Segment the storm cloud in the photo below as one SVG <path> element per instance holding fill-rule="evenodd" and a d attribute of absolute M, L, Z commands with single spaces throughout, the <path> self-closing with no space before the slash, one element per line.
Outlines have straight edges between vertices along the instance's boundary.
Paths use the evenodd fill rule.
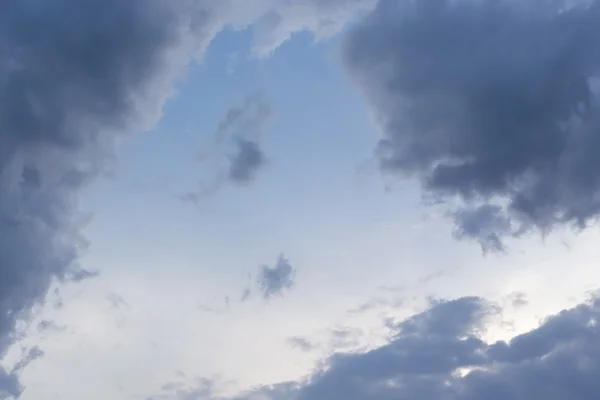
<path fill-rule="evenodd" d="M 457 237 L 477 238 L 485 249 L 503 249 L 503 238 L 535 231 L 546 233 L 560 226 L 582 228 L 595 221 L 600 213 L 600 160 L 596 155 L 600 149 L 600 106 L 599 102 L 600 62 L 600 7 L 599 1 L 433 0 L 380 0 L 376 8 L 349 33 L 344 48 L 344 65 L 372 108 L 385 134 L 377 149 L 381 170 L 394 176 L 419 179 L 425 195 L 455 204 L 458 198 L 461 203 L 453 214 Z"/>

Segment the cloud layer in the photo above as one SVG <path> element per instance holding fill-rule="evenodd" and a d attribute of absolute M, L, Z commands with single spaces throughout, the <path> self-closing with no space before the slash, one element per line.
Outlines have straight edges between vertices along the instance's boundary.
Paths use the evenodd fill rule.
<path fill-rule="evenodd" d="M 345 65 L 372 107 L 385 133 L 378 150 L 382 169 L 388 174 L 419 179 L 426 194 L 443 201 L 461 200 L 467 204 L 454 213 L 457 236 L 478 238 L 485 248 L 500 249 L 504 236 L 517 236 L 532 230 L 548 231 L 563 225 L 582 227 L 597 218 L 600 212 L 600 166 L 596 154 L 600 148 L 600 106 L 598 100 L 600 64 L 600 3 L 594 0 L 577 2 L 543 0 L 528 2 L 516 1 L 428 0 L 418 1 L 381 0 L 375 10 L 351 31 L 345 45 Z"/>

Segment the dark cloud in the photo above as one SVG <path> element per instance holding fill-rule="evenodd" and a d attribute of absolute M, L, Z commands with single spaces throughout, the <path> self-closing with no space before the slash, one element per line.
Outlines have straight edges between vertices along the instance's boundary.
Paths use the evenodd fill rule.
<path fill-rule="evenodd" d="M 266 163 L 267 159 L 260 146 L 259 143 L 245 139 L 240 139 L 236 141 L 236 151 L 233 155 L 229 156 L 229 161 L 230 163 L 228 176 L 229 180 L 237 184 L 244 184 L 255 180 L 258 172 Z"/>
<path fill-rule="evenodd" d="M 296 271 L 285 257 L 282 255 L 279 256 L 275 265 L 271 267 L 266 265 L 261 267 L 260 268 L 257 280 L 258 289 L 266 300 L 276 295 L 282 296 L 285 292 L 293 287 L 295 283 L 295 277 Z"/>
<path fill-rule="evenodd" d="M 237 396 L 236 400 L 249 399 L 290 400 L 389 400 L 393 399 L 452 400 L 490 399 L 495 400 L 528 400 L 534 398 L 553 400 L 573 399 L 592 400 L 600 397 L 600 299 L 596 298 L 548 318 L 538 328 L 518 336 L 507 342 L 487 343 L 481 339 L 480 333 L 488 318 L 496 316 L 499 311 L 498 307 L 479 298 L 470 297 L 451 301 L 433 301 L 431 308 L 396 325 L 389 341 L 383 345 L 367 352 L 334 354 L 306 380 L 267 387 Z"/>
<path fill-rule="evenodd" d="M 78 208 L 79 193 L 106 168 L 112 157 L 114 139 L 124 134 L 149 128 L 159 116 L 162 104 L 170 94 L 171 82 L 189 59 L 188 54 L 205 38 L 203 31 L 208 15 L 197 6 L 163 0 L 135 1 L 111 0 L 102 1 L 82 0 L 33 1 L 5 0 L 0 3 L 0 145 L 0 359 L 15 339 L 17 322 L 28 317 L 33 307 L 43 301 L 53 281 L 77 281 L 95 275 L 78 265 L 77 260 L 87 243 L 80 233 L 86 217 Z M 0 384 L 3 389 L 14 394 L 14 387 Z"/>
<path fill-rule="evenodd" d="M 345 66 L 372 106 L 385 134 L 379 145 L 378 152 L 382 170 L 393 175 L 420 179 L 426 195 L 445 201 L 462 200 L 467 206 L 453 215 L 457 226 L 456 236 L 477 238 L 486 249 L 502 250 L 502 238 L 537 231 L 547 232 L 559 226 L 583 227 L 597 219 L 600 209 L 600 108 L 599 100 L 600 60 L 600 2 L 594 0 L 573 2 L 564 0 L 515 1 L 427 0 L 380 0 L 376 9 L 351 31 L 345 44 Z"/>

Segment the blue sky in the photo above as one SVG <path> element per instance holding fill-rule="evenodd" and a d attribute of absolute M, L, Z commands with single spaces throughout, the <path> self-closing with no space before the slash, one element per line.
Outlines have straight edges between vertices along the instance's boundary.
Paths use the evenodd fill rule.
<path fill-rule="evenodd" d="M 152 1 L 144 7 L 127 3 L 128 15 L 115 0 L 104 7 L 94 31 L 73 23 L 98 1 L 65 1 L 64 10 L 46 14 L 13 1 L 4 17 L 0 5 L 0 45 L 5 41 L 15 65 L 0 60 L 0 139 L 9 144 L 0 152 L 0 399 L 91 399 L 139 400 L 487 398 L 500 381 L 507 400 L 521 400 L 534 387 L 537 364 L 551 381 L 574 373 L 582 382 L 565 381 L 551 391 L 586 400 L 595 398 L 597 365 L 585 357 L 597 353 L 597 229 L 573 229 L 581 221 L 591 226 L 596 218 L 597 180 L 590 149 L 597 147 L 599 109 L 594 81 L 586 75 L 582 81 L 590 97 L 579 97 L 581 88 L 568 86 L 589 71 L 600 75 L 599 58 L 581 56 L 599 37 L 591 27 L 599 16 L 597 5 L 576 4 L 566 17 L 547 1 L 542 8 L 550 16 L 507 0 L 504 9 L 459 0 L 463 7 L 413 7 L 426 1 L 323 0 Z M 264 159 L 246 165 L 250 179 L 238 181 L 228 174 L 239 138 L 253 142 Z M 86 40 L 115 45 L 115 38 L 130 52 L 108 51 L 99 67 L 81 56 Z M 22 20 L 48 21 L 50 44 L 21 34 Z M 13 100 L 19 68 L 38 57 L 48 63 L 47 69 L 23 68 L 25 105 Z M 64 189 L 59 178 L 90 164 L 89 182 Z M 215 183 L 196 203 L 182 200 L 183 194 L 199 193 L 201 185 Z M 262 104 L 271 112 L 264 121 L 252 113 L 250 105 Z M 79 267 L 98 274 L 83 280 L 68 278 Z M 81 231 L 87 242 L 85 249 L 74 246 L 73 236 Z M 491 33 L 481 22 L 490 17 L 501 28 Z M 145 129 L 130 121 L 139 115 L 152 122 Z M 474 38 L 468 57 L 461 57 L 466 37 Z M 153 35 L 134 35 L 126 27 L 147 28 Z M 513 31 L 530 38 L 515 46 Z M 81 39 L 71 44 L 58 27 Z M 43 106 L 66 117 L 56 122 Z M 110 25 L 122 11 L 125 26 Z M 468 342 L 473 353 L 454 353 Z M 554 37 L 564 47 L 541 44 Z M 44 129 L 20 121 L 25 115 Z M 45 93 L 57 81 L 57 94 Z M 27 166 L 36 170 L 27 182 Z M 547 317 L 568 308 L 549 323 Z M 385 140 L 388 153 L 377 152 Z"/>

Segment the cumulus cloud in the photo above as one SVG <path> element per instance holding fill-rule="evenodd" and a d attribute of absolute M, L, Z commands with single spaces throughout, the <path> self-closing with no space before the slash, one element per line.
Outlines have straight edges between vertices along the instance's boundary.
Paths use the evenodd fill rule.
<path fill-rule="evenodd" d="M 464 207 L 453 213 L 457 236 L 479 239 L 484 248 L 494 250 L 503 249 L 503 238 L 535 231 L 547 232 L 559 226 L 583 227 L 596 220 L 600 212 L 600 169 L 597 153 L 600 149 L 600 106 L 599 102 L 600 52 L 600 3 L 595 0 L 573 2 L 565 0 L 516 1 L 430 0 L 381 0 L 375 9 L 350 32 L 344 50 L 344 64 L 374 110 L 384 132 L 378 151 L 381 168 L 387 173 L 420 180 L 425 194 L 444 201 L 462 200 Z"/>
<path fill-rule="evenodd" d="M 587 400 L 597 399 L 600 394 L 600 383 L 597 378 L 600 371 L 600 298 L 596 297 L 587 302 L 548 318 L 537 328 L 515 337 L 511 340 L 488 343 L 480 338 L 489 317 L 494 317 L 499 311 L 498 307 L 480 298 L 469 297 L 455 300 L 434 302 L 429 309 L 393 326 L 394 330 L 389 341 L 381 346 L 366 352 L 334 354 L 306 380 L 267 387 L 237 396 L 236 400 L 249 399 L 288 400 L 382 400 L 386 399 L 461 400 L 485 399 L 526 400 L 537 397 L 552 400 L 572 399 Z"/>
<path fill-rule="evenodd" d="M 276 295 L 281 296 L 287 291 L 293 287 L 295 283 L 295 277 L 296 271 L 287 259 L 282 255 L 279 256 L 275 265 L 271 267 L 266 265 L 260 267 L 259 273 L 257 279 L 258 290 L 262 293 L 263 298 L 268 299 Z"/>

